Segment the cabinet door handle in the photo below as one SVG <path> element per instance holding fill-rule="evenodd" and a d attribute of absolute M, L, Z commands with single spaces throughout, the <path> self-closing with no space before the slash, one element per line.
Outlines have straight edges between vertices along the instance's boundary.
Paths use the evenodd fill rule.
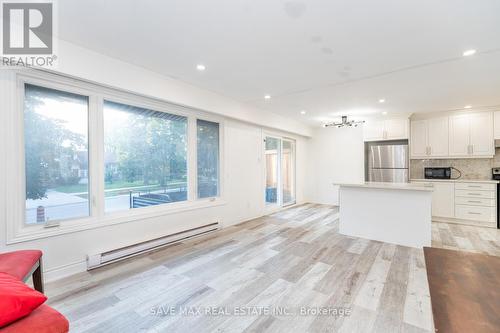
<path fill-rule="evenodd" d="M 471 154 L 474 154 L 474 145 L 471 145 Z"/>
<path fill-rule="evenodd" d="M 481 201 L 468 200 L 469 203 L 481 203 Z"/>
<path fill-rule="evenodd" d="M 478 196 L 482 195 L 479 193 L 468 193 L 468 195 Z"/>
<path fill-rule="evenodd" d="M 481 188 L 481 186 L 479 185 L 469 185 L 466 187 L 471 188 Z"/>
<path fill-rule="evenodd" d="M 432 146 L 429 146 L 429 155 L 433 154 L 432 153 Z"/>
<path fill-rule="evenodd" d="M 475 215 L 481 215 L 481 213 L 475 212 L 468 212 L 468 214 Z"/>

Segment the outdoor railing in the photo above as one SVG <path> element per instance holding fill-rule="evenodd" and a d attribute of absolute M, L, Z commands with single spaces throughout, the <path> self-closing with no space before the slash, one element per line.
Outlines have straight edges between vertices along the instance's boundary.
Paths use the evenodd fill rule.
<path fill-rule="evenodd" d="M 173 186 L 168 186 L 164 187 L 156 186 L 151 187 L 144 190 L 129 190 L 129 202 L 130 208 L 138 208 L 167 203 L 187 200 L 187 188 L 186 184 L 177 184 Z"/>

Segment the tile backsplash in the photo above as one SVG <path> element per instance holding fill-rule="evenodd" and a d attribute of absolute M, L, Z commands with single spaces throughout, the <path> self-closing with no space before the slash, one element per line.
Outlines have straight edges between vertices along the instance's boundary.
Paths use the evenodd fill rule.
<path fill-rule="evenodd" d="M 410 177 L 413 179 L 420 179 L 424 178 L 424 167 L 453 167 L 461 171 L 462 175 L 461 179 L 482 180 L 491 179 L 491 169 L 495 167 L 500 167 L 500 148 L 496 148 L 495 154 L 494 158 L 488 159 L 424 159 L 410 160 Z M 452 170 L 452 177 L 458 177 L 459 173 L 455 170 Z"/>

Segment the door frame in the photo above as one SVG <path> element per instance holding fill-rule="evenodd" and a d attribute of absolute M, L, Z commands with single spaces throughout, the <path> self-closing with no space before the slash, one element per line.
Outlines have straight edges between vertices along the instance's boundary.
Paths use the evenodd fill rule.
<path fill-rule="evenodd" d="M 263 175 L 262 188 L 264 209 L 265 213 L 269 213 L 277 211 L 285 207 L 288 207 L 296 204 L 296 140 L 292 138 L 270 132 L 264 131 L 263 130 L 262 137 L 263 147 L 262 145 Z M 266 203 L 266 186 L 267 174 L 266 151 L 266 138 L 271 138 L 279 140 L 279 149 L 277 161 L 278 166 L 277 167 L 277 203 Z M 283 181 L 282 172 L 283 144 L 284 140 L 292 143 L 293 151 L 293 162 L 292 160 L 293 168 L 293 172 L 292 176 L 293 182 L 293 196 L 294 200 L 286 203 L 283 202 Z"/>
<path fill-rule="evenodd" d="M 292 151 L 292 157 L 291 155 L 292 161 L 291 163 L 292 167 L 292 172 L 293 170 L 291 177 L 293 188 L 293 200 L 289 202 L 283 202 L 283 181 L 282 177 L 281 177 L 280 182 L 281 180 L 281 187 L 280 191 L 281 195 L 281 207 L 287 207 L 296 204 L 296 141 L 293 139 L 285 137 L 282 137 L 281 142 L 281 149 L 280 168 L 281 166 L 282 168 L 283 149 L 283 145 L 284 141 L 290 142 L 291 143 Z M 282 174 L 283 169 L 281 168 L 280 173 L 280 177 Z"/>

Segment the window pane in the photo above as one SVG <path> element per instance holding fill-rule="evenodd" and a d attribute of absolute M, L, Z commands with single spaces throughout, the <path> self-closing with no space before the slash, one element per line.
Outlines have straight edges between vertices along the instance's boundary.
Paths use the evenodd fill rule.
<path fill-rule="evenodd" d="M 295 186 L 294 182 L 295 172 L 294 168 L 295 166 L 295 160 L 294 143 L 291 141 L 283 140 L 282 163 L 283 191 L 282 195 L 284 204 L 289 204 L 295 202 Z"/>
<path fill-rule="evenodd" d="M 197 150 L 198 190 L 198 198 L 214 197 L 219 195 L 219 124 L 202 120 L 197 120 Z"/>
<path fill-rule="evenodd" d="M 27 84 L 26 83 L 24 104 L 26 195 L 26 224 L 43 223 L 49 220 L 59 220 L 89 216 L 88 183 L 88 97 Z"/>
<path fill-rule="evenodd" d="M 105 211 L 109 212 L 169 203 L 187 200 L 187 118 L 162 112 L 155 111 L 117 103 L 105 101 L 103 110 L 104 114 L 105 182 Z"/>
<path fill-rule="evenodd" d="M 266 137 L 265 142 L 265 151 L 266 173 L 266 186 L 265 190 L 266 202 L 268 204 L 275 204 L 279 202 L 277 196 L 278 192 L 279 168 L 279 154 L 281 143 L 279 139 L 270 137 Z"/>

